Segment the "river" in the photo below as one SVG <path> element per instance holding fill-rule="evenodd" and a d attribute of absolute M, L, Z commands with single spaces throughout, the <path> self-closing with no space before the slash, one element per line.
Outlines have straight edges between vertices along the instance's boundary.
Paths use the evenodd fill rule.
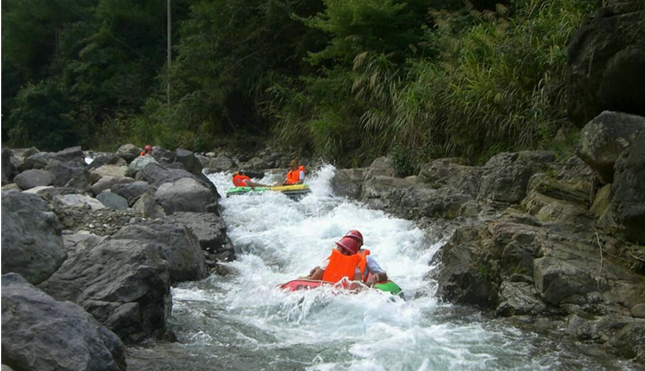
<path fill-rule="evenodd" d="M 175 343 L 152 343 L 128 348 L 129 370 L 417 370 L 620 370 L 630 368 L 604 353 L 591 351 L 581 352 L 582 347 L 518 329 L 504 320 L 491 318 L 475 310 L 441 303 L 434 296 L 434 283 L 425 277 L 432 268 L 429 263 L 443 241 L 431 241 L 414 223 L 393 217 L 381 211 L 370 210 L 358 203 L 334 196 L 329 183 L 335 169 L 330 164 L 308 178 L 313 193 L 296 202 L 280 194 L 263 194 L 259 196 L 237 196 L 220 200 L 229 235 L 236 248 L 238 259 L 225 265 L 235 273 L 224 276 L 213 275 L 203 281 L 184 283 L 172 289 L 173 309 L 169 327 L 178 337 Z M 290 293 L 281 291 L 277 285 L 306 274 L 328 256 L 336 241 L 350 229 L 359 229 L 365 237 L 365 245 L 391 278 L 404 289 L 406 300 L 373 290 L 351 295 L 338 293 L 331 288 Z M 223 196 L 230 183 L 230 174 L 219 173 L 208 176 Z M 267 176 L 262 182 L 275 182 L 275 176 Z"/>

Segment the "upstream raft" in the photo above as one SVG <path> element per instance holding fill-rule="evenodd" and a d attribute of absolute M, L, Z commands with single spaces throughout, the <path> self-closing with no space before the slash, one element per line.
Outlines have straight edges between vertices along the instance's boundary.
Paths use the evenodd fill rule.
<path fill-rule="evenodd" d="M 337 286 L 352 292 L 357 292 L 367 288 L 368 289 L 368 287 L 360 283 L 349 281 L 342 281 L 338 283 L 334 283 L 323 281 L 296 279 L 298 280 L 293 280 L 281 285 L 280 288 L 289 291 L 295 291 L 313 289 L 323 286 Z M 377 283 L 371 288 L 401 296 L 403 295 L 401 288 L 395 283 L 389 280 Z"/>
<path fill-rule="evenodd" d="M 297 198 L 305 195 L 311 192 L 308 185 L 304 184 L 299 184 L 297 185 L 282 186 L 264 187 L 257 187 L 253 188 L 249 187 L 235 187 L 228 189 L 226 193 L 227 197 L 229 196 L 249 194 L 260 194 L 266 192 L 279 192 L 293 198 Z"/>

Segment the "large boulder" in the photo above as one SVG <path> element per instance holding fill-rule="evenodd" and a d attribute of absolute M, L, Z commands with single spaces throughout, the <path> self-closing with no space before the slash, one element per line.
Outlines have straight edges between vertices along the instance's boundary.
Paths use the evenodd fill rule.
<path fill-rule="evenodd" d="M 134 179 L 132 178 L 119 176 L 113 177 L 115 176 L 105 176 L 98 181 L 92 185 L 91 189 L 94 194 L 97 195 L 106 190 L 111 188 L 116 185 L 133 183 Z"/>
<path fill-rule="evenodd" d="M 168 219 L 183 224 L 198 238 L 201 248 L 216 256 L 220 260 L 234 260 L 235 253 L 226 232 L 226 226 L 222 217 L 212 213 L 205 214 L 201 213 L 185 212 L 178 212 L 168 216 Z"/>
<path fill-rule="evenodd" d="M 591 168 L 597 173 L 603 184 L 611 183 L 614 175 L 614 164 L 623 151 L 632 143 L 639 132 L 645 130 L 645 117 L 616 112 L 605 111 L 585 125 L 581 132 L 576 154 Z"/>
<path fill-rule="evenodd" d="M 14 179 L 14 181 L 21 189 L 26 190 L 37 187 L 45 186 L 49 186 L 54 180 L 54 175 L 50 172 L 46 170 L 36 169 L 31 169 L 18 174 Z"/>
<path fill-rule="evenodd" d="M 121 157 L 116 154 L 105 154 L 107 155 L 102 155 L 95 158 L 92 161 L 87 167 L 87 170 L 90 171 L 96 168 L 98 168 L 104 165 L 113 165 L 122 166 L 127 165 L 127 162 Z"/>
<path fill-rule="evenodd" d="M 573 36 L 568 48 L 567 84 L 568 109 L 569 115 L 574 124 L 581 127 L 604 110 L 620 111 L 645 116 L 645 85 L 641 83 L 645 80 L 645 29 L 642 25 L 642 14 L 637 7 L 622 9 L 607 7 L 598 10 Z"/>
<path fill-rule="evenodd" d="M 175 212 L 185 211 L 200 212 L 207 212 L 207 206 L 214 203 L 216 201 L 210 190 L 198 181 L 192 178 L 183 178 L 172 182 L 162 184 L 155 193 L 155 198 L 159 204 L 161 204 L 167 214 L 171 214 Z"/>
<path fill-rule="evenodd" d="M 3 191 L 1 204 L 2 212 L 2 245 L 2 273 L 17 272 L 31 283 L 37 284 L 51 276 L 61 265 L 67 256 L 61 236 L 61 227 L 57 217 L 50 209 L 47 203 L 36 195 Z"/>
<path fill-rule="evenodd" d="M 128 172 L 128 167 L 124 166 L 110 165 L 104 165 L 100 167 L 92 170 L 90 174 L 90 180 L 93 184 L 97 182 L 102 178 L 107 176 L 116 177 L 126 177 Z"/>
<path fill-rule="evenodd" d="M 74 147 L 70 147 L 58 152 L 52 153 L 47 153 L 46 156 L 50 161 L 65 162 L 74 162 L 80 164 L 85 165 L 85 156 L 80 146 L 76 146 Z"/>
<path fill-rule="evenodd" d="M 154 163 L 158 164 L 157 160 L 152 156 L 148 154 L 145 154 L 147 155 L 137 157 L 137 158 L 132 161 L 129 165 L 128 169 L 128 173 L 132 176 L 134 176 L 148 164 L 150 163 Z"/>
<path fill-rule="evenodd" d="M 129 205 L 132 205 L 139 196 L 151 190 L 150 184 L 144 181 L 137 181 L 129 183 L 117 184 L 110 188 L 111 192 L 119 195 L 127 200 Z"/>
<path fill-rule="evenodd" d="M 89 175 L 85 167 L 84 163 L 82 164 L 78 162 L 56 162 L 47 166 L 46 169 L 53 174 L 54 178 L 52 185 L 56 187 L 61 187 L 65 186 L 68 182 L 74 178 L 87 179 Z"/>
<path fill-rule="evenodd" d="M 396 172 L 394 168 L 394 162 L 392 158 L 383 156 L 375 159 L 372 163 L 367 170 L 366 179 L 372 178 L 376 176 L 386 176 L 390 177 L 394 176 Z"/>
<path fill-rule="evenodd" d="M 182 163 L 185 169 L 195 175 L 201 175 L 203 167 L 200 161 L 196 158 L 194 153 L 190 151 L 184 149 L 176 149 L 176 162 Z"/>
<path fill-rule="evenodd" d="M 199 280 L 207 277 L 207 272 L 202 251 L 197 237 L 183 224 L 170 221 L 154 221 L 144 225 L 138 225 L 128 226 L 123 228 L 112 237 L 115 239 L 122 239 L 153 242 L 161 247 L 162 254 L 169 265 L 171 283 L 194 280 Z"/>
<path fill-rule="evenodd" d="M 133 206 L 134 211 L 136 215 L 148 218 L 162 218 L 166 216 L 164 209 L 155 199 L 155 198 L 147 193 L 143 193 L 138 199 Z"/>
<path fill-rule="evenodd" d="M 48 153 L 43 152 L 39 152 L 25 158 L 23 162 L 18 166 L 18 171 L 21 172 L 31 169 L 42 169 L 46 167 L 49 163 Z"/>
<path fill-rule="evenodd" d="M 97 200 L 99 200 L 102 204 L 111 209 L 116 210 L 124 210 L 128 208 L 128 201 L 120 195 L 113 193 L 109 191 L 105 191 L 97 196 Z"/>
<path fill-rule="evenodd" d="M 105 371 L 109 370 L 126 371 L 125 347 L 117 335 L 99 323 L 81 307 L 74 303 L 57 301 L 27 282 L 20 276 L 14 273 L 2 274 L 2 362 L 17 371 L 41 370 L 46 371 Z"/>
<path fill-rule="evenodd" d="M 209 167 L 212 171 L 217 172 L 222 172 L 231 170 L 237 167 L 236 163 L 229 157 L 225 155 L 221 154 L 216 157 L 210 160 L 209 165 L 204 167 Z"/>
<path fill-rule="evenodd" d="M 68 300 L 80 305 L 100 322 L 117 334 L 126 342 L 139 342 L 148 337 L 162 335 L 165 331 L 166 321 L 171 312 L 170 277 L 168 264 L 163 256 L 161 244 L 150 241 L 107 239 L 97 244 L 92 243 L 88 240 L 89 245 L 70 256 L 55 274 L 38 286 L 57 300 Z"/>
<path fill-rule="evenodd" d="M 13 178 L 14 166 L 12 162 L 11 163 L 12 151 L 2 147 L 1 170 L 1 184 L 4 185 L 10 182 Z"/>
<path fill-rule="evenodd" d="M 125 160 L 129 163 L 139 156 L 141 151 L 141 149 L 136 146 L 132 144 L 125 144 L 121 146 L 120 146 L 116 153 L 119 156 Z"/>
<path fill-rule="evenodd" d="M 53 200 L 56 205 L 76 207 L 86 208 L 94 210 L 98 210 L 106 207 L 99 201 L 94 198 L 90 197 L 86 195 L 76 194 L 66 194 L 64 195 L 56 195 Z"/>
<path fill-rule="evenodd" d="M 335 171 L 334 176 L 331 181 L 331 185 L 334 192 L 337 196 L 343 197 L 347 197 L 351 199 L 356 199 L 360 196 L 363 180 L 366 170 L 364 169 L 340 169 Z"/>
<path fill-rule="evenodd" d="M 172 169 L 157 163 L 148 163 L 142 170 L 137 173 L 136 180 L 145 180 L 154 187 L 158 187 L 165 183 L 172 182 L 184 178 L 200 179 L 197 176 L 184 170 L 176 169 Z"/>
<path fill-rule="evenodd" d="M 611 208 L 613 215 L 616 220 L 624 229 L 625 234 L 628 239 L 639 244 L 645 244 L 645 135 L 645 131 L 642 131 L 633 142 L 631 146 L 624 152 L 616 163 L 615 170 L 615 180 L 611 187 L 612 199 Z"/>

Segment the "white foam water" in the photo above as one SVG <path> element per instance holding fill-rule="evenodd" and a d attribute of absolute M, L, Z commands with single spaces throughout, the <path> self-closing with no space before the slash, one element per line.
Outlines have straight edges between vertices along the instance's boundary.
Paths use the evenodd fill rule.
<path fill-rule="evenodd" d="M 300 200 L 294 201 L 279 193 L 267 192 L 259 194 L 223 197 L 220 201 L 229 236 L 236 248 L 238 260 L 225 264 L 236 273 L 223 277 L 214 275 L 204 281 L 182 284 L 173 289 L 173 313 L 169 326 L 178 336 L 178 346 L 185 351 L 184 360 L 172 365 L 191 369 L 270 370 L 517 370 L 581 369 L 598 370 L 619 367 L 615 360 L 583 356 L 556 341 L 525 332 L 488 318 L 474 310 L 439 303 L 434 294 L 434 283 L 427 277 L 431 267 L 429 263 L 444 241 L 430 241 L 415 224 L 366 207 L 360 203 L 334 196 L 330 183 L 336 168 L 328 164 L 306 179 L 313 192 Z M 330 287 L 298 292 L 285 292 L 279 289 L 280 284 L 306 274 L 328 256 L 336 241 L 351 228 L 360 230 L 372 255 L 406 294 L 406 300 L 374 290 L 347 295 Z M 222 194 L 231 186 L 231 173 L 218 173 L 208 176 Z M 275 183 L 281 179 L 275 175 L 268 175 L 260 183 Z"/>

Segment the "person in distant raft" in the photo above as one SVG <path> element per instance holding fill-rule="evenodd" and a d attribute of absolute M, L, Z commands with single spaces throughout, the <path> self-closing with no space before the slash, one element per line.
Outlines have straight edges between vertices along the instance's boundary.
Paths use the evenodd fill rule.
<path fill-rule="evenodd" d="M 298 161 L 295 159 L 290 162 L 290 170 L 287 174 L 286 181 L 278 185 L 288 186 L 287 185 L 303 184 L 305 175 L 304 173 L 305 169 L 304 166 L 299 165 Z"/>
<path fill-rule="evenodd" d="M 249 187 L 253 188 L 258 187 L 270 187 L 267 185 L 253 182 L 250 177 L 245 174 L 243 170 L 241 170 L 233 173 L 233 179 L 232 177 L 233 184 L 237 187 Z"/>
<path fill-rule="evenodd" d="M 313 280 L 320 280 L 335 283 L 346 277 L 351 280 L 363 282 L 370 286 L 378 282 L 388 281 L 387 274 L 370 255 L 369 250 L 361 249 L 363 242 L 363 235 L 357 230 L 350 230 L 340 241 L 336 242 L 337 247 L 332 252 L 330 256 L 320 266 L 313 269 L 308 276 L 302 277 L 300 279 Z"/>
<path fill-rule="evenodd" d="M 146 145 L 144 149 L 140 154 L 140 156 L 145 156 L 147 154 L 152 155 L 153 149 L 151 145 Z"/>

